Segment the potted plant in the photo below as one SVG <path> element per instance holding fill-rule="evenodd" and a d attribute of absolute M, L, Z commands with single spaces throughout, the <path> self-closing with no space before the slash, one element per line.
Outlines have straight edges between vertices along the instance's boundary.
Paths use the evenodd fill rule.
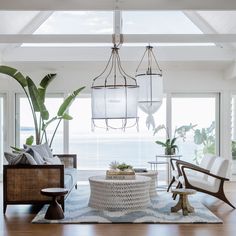
<path fill-rule="evenodd" d="M 15 79 L 19 83 L 23 90 L 28 100 L 31 109 L 31 113 L 33 117 L 35 132 L 35 139 L 33 135 L 26 139 L 26 144 L 31 145 L 33 144 L 34 140 L 37 145 L 43 142 L 47 142 L 50 148 L 58 128 L 62 120 L 69 120 L 74 119 L 66 112 L 75 99 L 76 97 L 85 87 L 82 87 L 72 92 L 64 101 L 59 108 L 56 116 L 50 119 L 49 118 L 49 113 L 45 105 L 45 100 L 46 90 L 49 85 L 54 79 L 56 76 L 56 74 L 47 74 L 41 81 L 38 88 L 35 84 L 32 79 L 28 76 L 23 76 L 23 74 L 14 68 L 2 65 L 0 68 L 0 73 L 7 75 Z M 47 133 L 47 127 L 53 122 L 57 122 L 56 127 L 50 140 L 48 140 Z M 21 151 L 19 148 L 11 147 L 17 151 Z"/>
<path fill-rule="evenodd" d="M 190 131 L 190 130 L 194 130 L 194 127 L 197 125 L 192 125 L 190 122 L 190 125 L 185 125 L 178 127 L 180 128 L 175 128 L 173 138 L 170 137 L 169 129 L 164 124 L 160 125 L 154 129 L 154 135 L 163 129 L 166 131 L 166 137 L 167 137 L 166 141 L 163 142 L 163 141 L 156 140 L 155 143 L 165 148 L 165 155 L 175 155 L 177 150 L 178 151 L 180 150 L 176 144 L 177 139 L 180 138 L 182 138 L 184 142 L 186 138 L 186 133 Z"/>

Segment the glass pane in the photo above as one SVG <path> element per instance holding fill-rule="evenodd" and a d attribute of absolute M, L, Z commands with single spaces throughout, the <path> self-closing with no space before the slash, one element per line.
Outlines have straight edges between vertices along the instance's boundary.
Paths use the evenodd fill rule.
<path fill-rule="evenodd" d="M 78 157 L 78 169 L 89 169 L 104 170 L 109 168 L 109 163 L 113 161 L 123 162 L 138 167 L 149 167 L 147 162 L 151 160 L 155 160 L 155 156 L 162 148 L 154 143 L 159 136 L 163 136 L 162 132 L 154 137 L 152 127 L 148 130 L 146 126 L 146 120 L 152 118 L 145 113 L 140 108 L 138 112 L 139 118 L 139 132 L 137 132 L 136 128 L 127 128 L 125 132 L 118 130 L 111 130 L 107 131 L 104 129 L 95 128 L 94 132 L 91 131 L 91 98 L 77 98 L 70 108 L 70 113 L 74 119 L 69 122 L 69 153 L 77 153 Z M 154 118 L 156 125 L 165 123 L 166 119 L 166 100 L 163 98 L 163 103 L 159 110 L 154 114 Z"/>
<path fill-rule="evenodd" d="M 232 120 L 231 126 L 232 124 L 232 133 L 231 131 L 232 137 L 232 156 L 233 160 L 236 160 L 236 122 L 235 124 L 236 120 L 236 116 L 235 118 L 236 112 L 235 114 L 236 110 L 236 100 L 235 102 L 236 97 L 234 96 L 233 95 L 232 102 L 232 114 L 231 118 Z"/>
<path fill-rule="evenodd" d="M 3 138 L 3 97 L 0 96 L 0 171 L 2 174 L 3 160 L 3 147 L 4 143 Z"/>
<path fill-rule="evenodd" d="M 123 33 L 128 34 L 202 34 L 201 30 L 194 24 L 180 11 L 126 11 L 122 12 L 123 22 Z"/>
<path fill-rule="evenodd" d="M 232 161 L 233 159 L 232 166 L 232 174 L 236 175 L 236 95 L 233 95 L 232 98 L 231 105 L 232 103 L 231 112 L 232 110 L 231 121 L 231 136 L 231 145 Z"/>
<path fill-rule="evenodd" d="M 33 119 L 31 114 L 31 110 L 27 99 L 28 98 L 22 97 L 20 99 L 20 112 L 19 116 L 20 116 L 19 120 L 20 124 L 19 123 L 20 131 L 20 147 L 22 147 L 25 142 L 26 138 L 30 136 L 31 135 L 35 136 Z M 55 136 L 52 144 L 52 148 L 54 153 L 63 153 L 63 121 L 59 126 Z M 59 107 L 63 101 L 63 98 L 54 98 L 50 97 L 45 99 L 45 104 L 48 110 L 50 115 L 50 119 L 56 115 Z M 47 130 L 47 134 L 48 140 L 51 140 L 52 136 L 57 124 L 57 121 L 54 122 L 48 126 Z"/>
<path fill-rule="evenodd" d="M 56 132 L 56 134 L 53 140 L 51 148 L 52 148 L 54 154 L 55 153 L 59 153 L 57 154 L 63 153 L 63 121 L 61 121 L 58 128 Z M 49 97 L 45 99 L 45 104 L 48 110 L 50 115 L 50 119 L 56 116 L 59 108 L 63 101 L 63 98 L 55 98 Z M 52 122 L 48 127 L 47 132 L 47 136 L 50 141 L 51 139 L 55 129 L 58 124 L 58 121 L 54 121 L 56 122 Z"/>
<path fill-rule="evenodd" d="M 113 34 L 113 11 L 96 11 L 98 12 L 92 11 L 57 11 L 52 14 L 35 32 L 35 34 Z"/>
<path fill-rule="evenodd" d="M 193 162 L 193 161 L 199 163 L 203 155 L 208 153 L 213 155 L 216 154 L 216 137 L 215 133 L 216 127 L 215 128 L 216 120 L 216 109 L 215 111 L 216 103 L 216 97 L 214 96 L 211 97 L 202 95 L 204 96 L 198 97 L 172 97 L 172 130 L 173 136 L 176 129 L 184 125 L 189 125 L 191 124 L 196 127 L 186 132 L 186 136 L 182 139 L 177 132 L 174 136 L 178 137 L 176 144 L 178 145 L 180 154 L 183 155 L 183 158 Z"/>

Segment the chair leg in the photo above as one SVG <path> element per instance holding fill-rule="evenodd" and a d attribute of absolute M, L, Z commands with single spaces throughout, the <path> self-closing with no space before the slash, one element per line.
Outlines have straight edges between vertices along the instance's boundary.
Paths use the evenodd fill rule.
<path fill-rule="evenodd" d="M 222 196 L 221 194 L 218 198 L 223 201 L 230 206 L 235 209 L 235 206 L 230 203 L 230 202 L 226 197 L 224 193 L 225 192 L 222 192 Z"/>
<path fill-rule="evenodd" d="M 173 176 L 171 181 L 167 189 L 167 192 L 169 192 L 169 190 L 174 182 L 175 182 L 175 177 Z"/>
<path fill-rule="evenodd" d="M 7 205 L 4 201 L 3 211 L 4 215 L 6 213 Z"/>

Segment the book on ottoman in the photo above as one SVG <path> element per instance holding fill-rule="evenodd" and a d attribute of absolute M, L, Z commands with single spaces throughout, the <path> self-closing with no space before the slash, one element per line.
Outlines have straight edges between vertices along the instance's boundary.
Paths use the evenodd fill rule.
<path fill-rule="evenodd" d="M 135 172 L 132 170 L 125 171 L 121 171 L 107 170 L 106 173 L 106 179 L 119 180 L 130 180 L 135 179 Z"/>

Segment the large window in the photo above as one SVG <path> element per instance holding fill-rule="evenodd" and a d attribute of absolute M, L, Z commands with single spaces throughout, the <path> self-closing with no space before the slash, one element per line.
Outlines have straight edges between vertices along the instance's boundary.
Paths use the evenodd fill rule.
<path fill-rule="evenodd" d="M 125 162 L 137 167 L 139 166 L 146 167 L 148 161 L 155 159 L 155 154 L 162 151 L 161 147 L 155 144 L 155 139 L 160 138 L 165 134 L 160 132 L 157 136 L 153 136 L 153 132 L 152 128 L 148 129 L 146 126 L 146 120 L 152 118 L 139 109 L 139 133 L 135 128 L 129 129 L 127 128 L 125 132 L 111 130 L 108 132 L 102 129 L 96 128 L 94 132 L 91 131 L 91 98 L 77 98 L 70 109 L 70 114 L 74 119 L 69 122 L 69 153 L 77 153 L 78 157 L 78 169 L 107 169 L 111 161 Z M 166 119 L 166 99 L 164 99 L 162 105 L 158 111 L 153 115 L 156 125 L 165 123 Z"/>
<path fill-rule="evenodd" d="M 232 128 L 231 135 L 231 145 L 232 161 L 233 159 L 232 166 L 232 174 L 236 175 L 236 96 L 235 93 L 232 97 L 231 104 L 232 105 L 231 108 L 232 113 L 231 116 L 231 130 Z"/>
<path fill-rule="evenodd" d="M 3 112 L 4 106 L 4 99 L 3 95 L 0 94 L 0 166 L 1 170 L 0 168 L 0 173 L 2 173 L 3 158 L 4 142 L 4 138 L 3 134 L 4 130 L 3 127 L 4 111 Z"/>
<path fill-rule="evenodd" d="M 219 108 L 218 94 L 200 94 L 198 95 L 176 95 L 172 96 L 172 133 L 174 133 L 174 130 L 184 125 L 194 125 L 194 128 L 186 133 L 186 139 L 184 140 L 180 138 L 178 140 L 179 151 L 183 156 L 183 158 L 192 161 L 199 162 L 204 154 L 218 154 L 219 150 L 217 150 L 219 137 L 218 136 L 219 113 L 218 106 Z"/>
<path fill-rule="evenodd" d="M 32 116 L 29 104 L 27 98 L 23 96 L 19 95 L 17 95 L 17 100 L 16 98 L 17 104 L 17 110 L 16 117 L 18 122 L 16 126 L 16 145 L 20 147 L 22 147 L 25 142 L 26 138 L 30 136 L 30 135 L 34 135 L 34 125 Z M 57 95 L 53 96 L 49 96 L 45 98 L 45 104 L 48 110 L 50 115 L 49 119 L 53 117 L 57 114 L 57 111 L 63 101 L 63 96 L 61 95 Z M 52 144 L 52 148 L 54 153 L 62 153 L 64 152 L 63 147 L 64 147 L 63 138 L 63 122 L 61 122 L 58 129 L 53 142 Z M 47 132 L 47 136 L 49 140 L 50 140 L 57 124 L 57 122 L 55 122 L 48 126 Z"/>

